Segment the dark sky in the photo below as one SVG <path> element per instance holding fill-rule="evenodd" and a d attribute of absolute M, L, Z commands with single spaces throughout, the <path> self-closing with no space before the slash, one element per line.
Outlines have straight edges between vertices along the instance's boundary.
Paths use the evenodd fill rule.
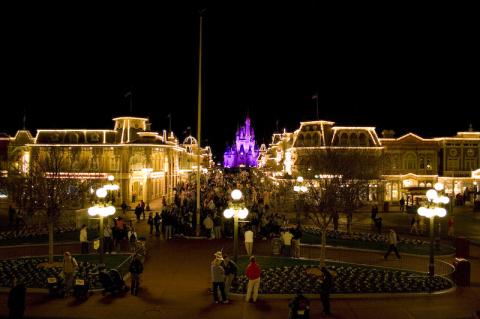
<path fill-rule="evenodd" d="M 468 128 L 469 123 L 480 130 L 478 24 L 471 8 L 431 7 L 352 7 L 326 8 L 313 1 L 262 2 L 258 1 L 229 1 L 229 5 L 198 4 L 194 6 L 112 6 L 104 8 L 93 6 L 51 6 L 8 8 L 2 9 L 0 75 L 1 110 L 0 130 L 12 134 L 22 126 L 23 109 L 27 109 L 27 128 L 34 133 L 36 128 L 111 128 L 113 116 L 129 115 L 129 102 L 123 95 L 132 88 L 134 115 L 150 117 L 154 131 L 168 128 L 167 114 L 171 113 L 173 130 L 183 139 L 186 127 L 196 128 L 198 9 L 205 6 L 204 63 L 203 138 L 208 140 L 219 160 L 226 142 L 233 140 L 236 127 L 249 110 L 259 141 L 269 142 L 278 120 L 280 128 L 297 129 L 301 120 L 315 119 L 315 102 L 311 98 L 316 91 L 319 95 L 320 117 L 344 125 L 376 126 L 378 134 L 383 129 L 395 129 L 397 135 L 412 131 L 423 136 L 447 136 Z"/>

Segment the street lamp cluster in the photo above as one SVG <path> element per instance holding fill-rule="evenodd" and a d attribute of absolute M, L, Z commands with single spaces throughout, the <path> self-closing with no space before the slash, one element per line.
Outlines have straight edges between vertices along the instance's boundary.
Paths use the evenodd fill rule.
<path fill-rule="evenodd" d="M 109 191 L 115 191 L 119 189 L 119 185 L 113 184 L 114 179 L 114 175 L 109 175 L 107 180 L 112 183 L 103 186 L 95 191 L 96 196 L 101 200 L 93 206 L 88 209 L 88 214 L 93 217 L 96 216 L 99 218 L 99 228 L 100 242 L 99 244 L 100 260 L 101 265 L 104 261 L 104 249 L 103 244 L 104 238 L 103 219 L 114 214 L 116 210 L 113 205 L 109 205 L 110 203 L 105 201 Z"/>
<path fill-rule="evenodd" d="M 425 206 L 419 207 L 417 211 L 420 216 L 426 217 L 430 219 L 430 237 L 431 241 L 430 246 L 429 274 L 430 278 L 434 276 L 434 220 L 436 216 L 440 217 L 445 217 L 447 213 L 446 209 L 441 206 L 449 203 L 449 198 L 442 195 L 445 186 L 441 183 L 436 183 L 433 189 L 428 190 L 426 194 L 428 201 Z"/>
<path fill-rule="evenodd" d="M 232 202 L 229 206 L 229 208 L 225 209 L 223 213 L 226 218 L 234 218 L 234 261 L 237 262 L 238 252 L 238 219 L 245 219 L 248 215 L 248 209 L 244 205 L 242 198 L 243 195 L 241 191 L 236 189 L 231 192 Z"/>

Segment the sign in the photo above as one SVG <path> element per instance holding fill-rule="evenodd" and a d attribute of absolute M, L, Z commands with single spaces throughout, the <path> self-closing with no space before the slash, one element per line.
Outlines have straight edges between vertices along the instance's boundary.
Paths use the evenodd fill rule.
<path fill-rule="evenodd" d="M 85 281 L 82 279 L 76 279 L 75 281 L 75 285 L 79 285 L 83 286 Z"/>

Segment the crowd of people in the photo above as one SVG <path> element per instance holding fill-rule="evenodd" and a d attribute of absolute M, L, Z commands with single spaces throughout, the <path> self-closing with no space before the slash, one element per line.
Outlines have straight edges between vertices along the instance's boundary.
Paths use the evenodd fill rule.
<path fill-rule="evenodd" d="M 257 237 L 265 239 L 280 236 L 281 229 L 290 223 L 285 215 L 273 210 L 271 199 L 273 191 L 273 186 L 252 172 L 233 173 L 218 171 L 210 172 L 201 179 L 200 223 L 201 235 L 211 239 L 217 239 L 233 236 L 233 220 L 224 218 L 223 211 L 228 208 L 231 200 L 230 193 L 235 189 L 240 189 L 243 194 L 243 202 L 249 213 L 246 219 L 247 223 L 242 223 L 240 233 L 244 233 L 248 225 Z M 147 219 L 150 235 L 162 236 L 167 240 L 177 237 L 195 236 L 197 224 L 196 213 L 196 180 L 180 181 L 175 187 L 173 199 L 169 204 L 165 198 L 160 212 L 150 212 L 147 205 L 148 219 Z M 138 223 L 143 219 L 139 218 L 144 212 L 142 201 L 135 209 Z"/>

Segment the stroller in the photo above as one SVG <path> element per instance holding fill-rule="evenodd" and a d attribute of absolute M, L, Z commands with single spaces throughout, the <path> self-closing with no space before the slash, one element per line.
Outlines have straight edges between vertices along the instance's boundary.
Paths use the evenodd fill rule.
<path fill-rule="evenodd" d="M 104 290 L 102 293 L 104 295 L 107 293 L 114 295 L 128 291 L 129 288 L 126 286 L 124 281 L 119 271 L 115 269 L 108 270 L 104 270 L 99 273 L 99 280 Z"/>

